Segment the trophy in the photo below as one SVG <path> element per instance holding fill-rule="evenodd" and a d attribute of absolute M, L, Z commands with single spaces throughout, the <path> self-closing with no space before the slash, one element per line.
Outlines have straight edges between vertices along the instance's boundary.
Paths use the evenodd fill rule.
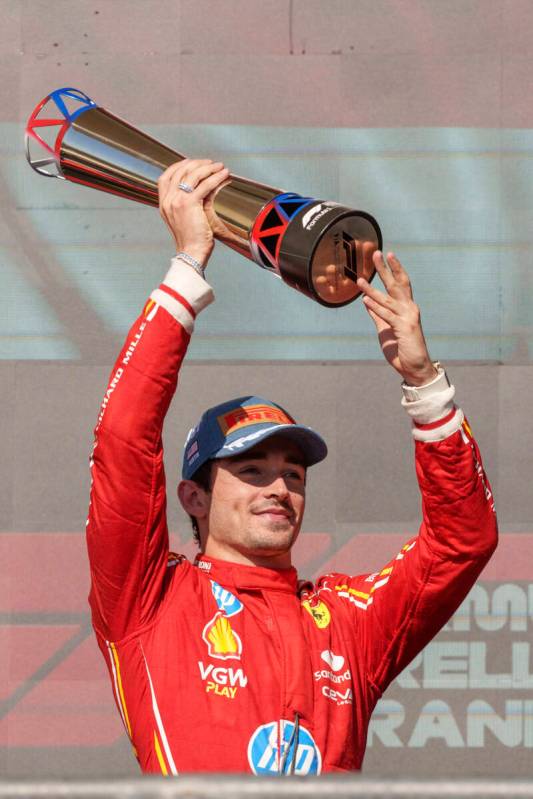
<path fill-rule="evenodd" d="M 358 276 L 371 280 L 375 272 L 372 260 L 373 251 L 382 247 L 381 231 L 376 221 L 370 214 L 343 206 L 335 202 L 320 200 L 285 191 L 231 174 L 215 196 L 214 207 L 217 219 L 216 238 L 317 302 L 327 307 L 340 307 L 354 301 L 361 293 L 356 284 Z M 61 88 L 51 93 L 38 104 L 28 120 L 25 137 L 27 159 L 34 170 L 45 176 L 64 179 L 153 206 L 158 206 L 157 180 L 166 168 L 185 157 L 100 107 L 83 92 L 73 88 Z"/>

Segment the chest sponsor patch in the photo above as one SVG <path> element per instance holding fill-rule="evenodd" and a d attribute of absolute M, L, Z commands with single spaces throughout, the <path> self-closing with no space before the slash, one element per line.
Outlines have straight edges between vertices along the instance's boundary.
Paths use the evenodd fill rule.
<path fill-rule="evenodd" d="M 201 661 L 198 661 L 200 676 L 205 685 L 206 693 L 210 693 L 217 696 L 221 696 L 230 699 L 234 699 L 239 689 L 246 688 L 248 679 L 241 667 L 235 668 L 231 667 L 217 666 L 213 664 L 205 664 Z"/>
<path fill-rule="evenodd" d="M 321 654 L 321 658 L 329 667 L 329 669 L 323 668 L 319 669 L 314 672 L 315 681 L 326 680 L 337 685 L 345 683 L 351 683 L 352 677 L 350 669 L 346 667 L 346 663 L 345 658 L 341 655 L 336 655 L 330 650 L 324 650 Z M 322 693 L 329 698 L 328 694 L 323 688 Z"/>
<path fill-rule="evenodd" d="M 208 653 L 210 657 L 216 658 L 224 660 L 229 659 L 233 659 L 240 660 L 242 652 L 242 643 L 240 637 L 232 628 L 229 620 L 224 612 L 219 610 L 211 620 L 205 626 L 202 633 L 202 637 L 208 648 Z"/>
<path fill-rule="evenodd" d="M 229 590 L 225 589 L 213 580 L 211 580 L 212 590 L 215 600 L 219 609 L 224 612 L 227 618 L 231 617 L 242 611 L 243 605 Z"/>
<path fill-rule="evenodd" d="M 321 652 L 321 658 L 330 669 L 321 668 L 314 672 L 314 678 L 316 682 L 324 681 L 329 684 L 323 684 L 320 689 L 323 696 L 333 702 L 338 706 L 353 704 L 352 676 L 349 668 L 346 668 L 346 659 L 341 655 L 336 655 L 332 650 L 326 649 Z"/>
<path fill-rule="evenodd" d="M 351 688 L 333 688 L 327 684 L 322 687 L 322 693 L 325 697 L 333 702 L 338 706 L 353 704 L 353 693 Z"/>
<path fill-rule="evenodd" d="M 248 746 L 248 760 L 253 773 L 257 775 L 276 775 L 280 774 L 317 775 L 321 773 L 322 759 L 320 751 L 312 736 L 304 727 L 300 725 L 296 734 L 294 722 L 286 720 L 268 722 L 258 727 L 251 736 Z"/>
<path fill-rule="evenodd" d="M 331 621 L 331 617 L 329 609 L 325 603 L 319 600 L 318 601 L 306 599 L 302 603 L 302 605 L 314 620 L 316 625 L 320 630 L 328 627 Z"/>
<path fill-rule="evenodd" d="M 336 655 L 330 650 L 327 649 L 321 652 L 321 657 L 328 665 L 335 672 L 339 671 L 343 668 L 345 660 L 342 655 Z"/>

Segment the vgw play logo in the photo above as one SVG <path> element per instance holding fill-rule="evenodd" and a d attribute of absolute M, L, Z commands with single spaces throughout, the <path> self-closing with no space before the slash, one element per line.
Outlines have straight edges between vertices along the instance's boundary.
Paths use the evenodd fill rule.
<path fill-rule="evenodd" d="M 258 727 L 252 735 L 248 747 L 248 760 L 253 773 L 257 775 L 272 775 L 293 773 L 297 775 L 320 775 L 322 762 L 321 754 L 310 733 L 304 727 L 299 726 L 297 740 L 295 733 L 295 724 L 287 719 L 268 723 Z M 278 739 L 278 730 L 280 731 L 281 745 Z"/>

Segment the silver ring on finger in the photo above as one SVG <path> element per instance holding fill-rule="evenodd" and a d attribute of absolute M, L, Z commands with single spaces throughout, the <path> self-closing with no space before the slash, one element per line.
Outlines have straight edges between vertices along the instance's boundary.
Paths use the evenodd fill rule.
<path fill-rule="evenodd" d="M 183 181 L 178 184 L 178 188 L 187 193 L 191 193 L 195 190 L 189 184 Z"/>

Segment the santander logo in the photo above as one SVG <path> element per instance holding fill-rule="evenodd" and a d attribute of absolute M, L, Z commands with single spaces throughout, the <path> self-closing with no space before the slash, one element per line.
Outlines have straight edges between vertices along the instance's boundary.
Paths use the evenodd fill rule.
<path fill-rule="evenodd" d="M 332 671 L 336 672 L 340 671 L 343 667 L 345 661 L 343 656 L 333 654 L 330 650 L 325 650 L 321 652 L 321 657 L 332 670 Z"/>

